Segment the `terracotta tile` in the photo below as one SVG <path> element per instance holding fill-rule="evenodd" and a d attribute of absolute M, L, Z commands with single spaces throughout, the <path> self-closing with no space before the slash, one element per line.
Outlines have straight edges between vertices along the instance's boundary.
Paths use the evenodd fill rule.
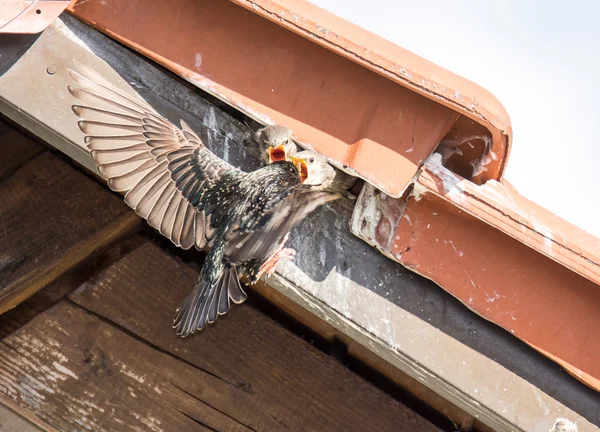
<path fill-rule="evenodd" d="M 561 365 L 579 380 L 600 391 L 600 346 L 594 341 L 600 329 L 600 272 L 597 239 L 522 197 L 512 188 L 493 181 L 481 187 L 461 178 L 437 164 L 434 158 L 425 165 L 408 200 L 395 200 L 368 186 L 363 189 L 353 214 L 352 231 L 396 261 L 435 282 L 478 314 L 502 327 Z"/>
<path fill-rule="evenodd" d="M 77 17 L 156 61 L 196 85 L 263 123 L 279 123 L 291 127 L 299 141 L 325 155 L 337 166 L 359 176 L 395 197 L 401 196 L 421 164 L 430 155 L 461 115 L 481 124 L 491 137 L 492 149 L 497 156 L 481 175 L 482 180 L 501 177 L 505 157 L 508 153 L 510 123 L 500 103 L 482 88 L 306 2 L 267 2 L 178 0 L 171 2 L 149 2 L 142 8 L 131 2 L 111 3 L 109 7 L 99 0 L 86 0 L 73 4 L 70 9 Z"/>
<path fill-rule="evenodd" d="M 36 34 L 41 32 L 53 22 L 66 8 L 69 4 L 71 0 L 46 0 L 42 1 L 38 0 L 33 1 L 17 0 L 3 0 L 0 10 L 0 33 L 31 34 Z"/>

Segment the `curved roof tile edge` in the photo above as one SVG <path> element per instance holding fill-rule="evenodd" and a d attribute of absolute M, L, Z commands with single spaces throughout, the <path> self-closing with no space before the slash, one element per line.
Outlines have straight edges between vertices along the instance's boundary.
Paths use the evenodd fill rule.
<path fill-rule="evenodd" d="M 501 180 L 509 157 L 512 140 L 512 129 L 509 115 L 501 102 L 486 89 L 423 58 L 375 34 L 347 21 L 328 11 L 306 1 L 288 0 L 231 0 L 231 1 L 316 43 L 372 70 L 419 94 L 450 108 L 476 121 L 489 129 L 492 135 L 492 152 L 496 155 L 502 155 L 492 163 L 487 172 L 482 174 L 482 181 L 490 179 Z"/>
<path fill-rule="evenodd" d="M 13 0 L 9 2 L 3 2 L 2 16 L 0 18 L 0 34 L 4 33 L 9 34 L 36 34 L 40 33 L 48 27 L 66 8 L 69 4 L 71 0 L 36 0 L 32 1 L 20 0 Z"/>

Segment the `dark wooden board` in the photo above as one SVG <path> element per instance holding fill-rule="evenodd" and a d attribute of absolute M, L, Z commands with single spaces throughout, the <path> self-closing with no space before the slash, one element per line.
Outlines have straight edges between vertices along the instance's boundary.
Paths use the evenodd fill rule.
<path fill-rule="evenodd" d="M 21 166 L 0 182 L 0 314 L 18 304 L 96 251 L 105 247 L 124 234 L 132 231 L 138 225 L 138 219 L 120 199 L 50 152 L 44 152 Z M 0 167 L 8 167 L 13 164 L 0 157 Z"/>
<path fill-rule="evenodd" d="M 5 122 L 0 118 L 0 181 L 9 175 L 20 166 L 45 150 L 44 146 L 34 141 L 21 132 L 15 129 Z"/>
<path fill-rule="evenodd" d="M 71 294 L 70 299 L 83 308 L 109 322 L 155 350 L 129 345 L 124 334 L 110 348 L 100 348 L 100 333 L 95 344 L 103 354 L 96 354 L 105 363 L 112 363 L 126 352 L 137 360 L 121 360 L 135 376 L 142 377 L 144 382 L 127 381 L 136 394 L 140 392 L 162 402 L 182 392 L 191 394 L 190 405 L 182 405 L 180 400 L 167 400 L 176 409 L 220 431 L 223 419 L 202 406 L 208 405 L 254 430 L 355 430 L 359 431 L 374 430 L 425 431 L 437 429 L 382 391 L 376 388 L 312 346 L 278 325 L 260 312 L 247 305 L 237 306 L 205 331 L 186 339 L 176 337 L 171 327 L 174 309 L 194 283 L 198 273 L 149 243 L 137 249 Z M 60 312 L 51 316 L 68 315 L 66 306 L 60 305 Z M 155 418 L 161 418 L 159 411 L 150 411 Z M 116 339 L 120 332 L 113 329 L 112 336 Z M 72 338 L 81 339 L 81 335 L 76 336 L 69 330 Z M 168 430 L 184 430 L 171 425 Z M 152 392 L 156 385 L 162 393 Z M 116 397 L 128 399 L 126 393 Z"/>
<path fill-rule="evenodd" d="M 210 430 L 192 418 L 196 416 L 225 429 L 249 430 L 206 404 L 197 403 L 193 393 L 208 394 L 207 400 L 217 403 L 223 394 L 235 401 L 245 396 L 243 392 L 229 389 L 226 383 L 153 348 L 129 336 L 70 303 L 62 302 L 4 340 L 0 345 L 0 385 L 2 396 L 25 410 L 32 411 L 44 421 L 60 431 L 82 430 L 103 431 L 126 430 L 182 431 L 187 430 Z"/>
<path fill-rule="evenodd" d="M 62 275 L 56 280 L 48 285 L 14 308 L 0 315 L 0 340 L 15 332 L 33 319 L 39 314 L 44 312 L 59 302 L 69 294 L 99 272 L 111 265 L 146 241 L 141 237 L 135 234 L 134 236 L 92 257 L 88 257 L 84 262 Z"/>

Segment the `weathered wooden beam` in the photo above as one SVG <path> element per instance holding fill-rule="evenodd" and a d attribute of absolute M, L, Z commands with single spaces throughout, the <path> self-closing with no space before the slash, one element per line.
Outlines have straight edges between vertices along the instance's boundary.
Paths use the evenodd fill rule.
<path fill-rule="evenodd" d="M 351 372 L 341 364 L 283 328 L 249 304 L 236 308 L 204 334 L 185 339 L 174 337 L 171 329 L 172 311 L 199 274 L 148 241 L 84 284 L 66 301 L 61 302 L 3 340 L 0 348 L 0 397 L 31 411 L 43 421 L 62 431 L 83 428 L 97 432 L 131 429 L 156 431 L 225 430 L 253 431 L 308 430 L 394 430 L 398 424 L 406 431 L 435 432 L 439 429 L 373 385 Z"/>
<path fill-rule="evenodd" d="M 11 174 L 21 166 L 37 156 L 45 150 L 44 146 L 27 137 L 21 132 L 14 128 L 10 127 L 8 123 L 0 119 L 0 138 L 2 157 L 0 165 L 0 181 Z"/>
<path fill-rule="evenodd" d="M 65 273 L 26 300 L 10 310 L 0 315 L 0 341 L 24 326 L 38 315 L 44 312 L 65 298 L 72 292 L 100 272 L 142 244 L 145 240 L 140 236 L 134 235 L 126 240 L 118 241 L 115 245 L 86 258 L 83 263 Z M 55 202 L 55 206 L 60 206 L 60 202 Z M 25 236 L 33 233 L 24 233 Z"/>
<path fill-rule="evenodd" d="M 498 431 L 527 430 L 548 431 L 559 417 L 565 417 L 577 423 L 580 431 L 598 430 L 584 418 L 600 423 L 597 394 L 581 385 L 567 375 L 557 371 L 555 366 L 501 330 L 474 315 L 441 289 L 382 256 L 348 231 L 352 203 L 343 201 L 320 209 L 294 230 L 290 243 L 299 251 L 295 262 L 282 264 L 265 289 L 275 290 L 281 294 L 270 298 L 289 299 L 332 327 L 341 334 Z M 75 58 L 91 67 L 132 95 L 138 94 L 175 123 L 182 118 L 197 130 L 208 146 L 225 159 L 246 169 L 256 168 L 259 163 L 245 155 L 253 150 L 247 146 L 246 128 L 208 103 L 196 93 L 158 70 L 145 61 L 70 17 L 63 16 L 63 21 L 56 22 L 0 79 L 0 109 L 49 141 L 84 165 L 91 166 L 70 110 L 71 101 L 65 87 L 68 81 L 65 71 Z M 47 72 L 52 64 L 57 68 L 53 75 Z M 27 82 L 19 78 L 28 75 Z"/>
<path fill-rule="evenodd" d="M 0 150 L 4 156 L 0 159 L 0 314 L 14 307 L 38 291 L 66 271 L 74 267 L 96 251 L 102 249 L 134 229 L 139 221 L 118 198 L 105 190 L 56 156 L 15 129 L 10 128 L 0 135 Z"/>

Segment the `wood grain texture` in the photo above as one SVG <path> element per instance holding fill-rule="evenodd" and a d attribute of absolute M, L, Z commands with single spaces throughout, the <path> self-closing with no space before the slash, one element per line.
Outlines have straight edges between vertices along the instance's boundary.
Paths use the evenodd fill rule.
<path fill-rule="evenodd" d="M 45 152 L 24 165 L 0 183 L 0 313 L 5 312 L 27 298 L 96 251 L 105 247 L 136 227 L 138 219 L 117 196 L 113 195 L 50 152 Z"/>
<path fill-rule="evenodd" d="M 336 339 L 344 344 L 349 355 L 382 374 L 416 398 L 445 416 L 462 430 L 467 431 L 471 430 L 470 424 L 474 421 L 474 417 L 442 397 L 418 381 L 383 359 L 359 343 L 353 340 L 326 321 L 321 319 L 287 297 L 280 292 L 269 287 L 264 281 L 260 280 L 251 288 L 256 292 L 283 311 L 296 321 L 316 332 L 320 336 L 330 342 Z M 481 425 L 478 431 L 487 431 L 487 426 Z"/>
<path fill-rule="evenodd" d="M 41 144 L 37 143 L 27 136 L 9 125 L 0 118 L 0 180 L 8 176 L 21 165 L 33 157 L 39 154 L 45 150 Z"/>
<path fill-rule="evenodd" d="M 100 253 L 96 256 L 90 257 L 80 265 L 70 270 L 14 308 L 0 315 L 0 340 L 13 333 L 33 319 L 59 302 L 69 294 L 99 272 L 103 270 L 143 243 L 144 239 L 138 235 L 134 236 Z"/>
<path fill-rule="evenodd" d="M 194 375 L 181 379 L 169 374 L 170 383 L 177 379 L 178 388 L 250 428 L 257 430 L 391 430 L 421 431 L 436 430 L 433 426 L 387 395 L 348 370 L 334 360 L 279 326 L 261 313 L 247 305 L 236 307 L 202 333 L 185 339 L 175 337 L 171 326 L 174 309 L 196 280 L 197 272 L 177 261 L 152 244 L 145 244 L 71 294 L 70 299 L 85 309 L 122 328 L 130 334 L 191 368 Z M 179 403 L 169 402 L 177 409 L 218 430 L 222 430 L 208 411 L 190 411 Z M 132 363 L 132 372 L 157 386 L 160 366 L 148 371 Z M 160 380 L 159 390 L 178 393 Z M 133 350 L 121 343 L 120 352 Z M 135 355 L 140 360 L 151 354 Z M 151 359 L 149 364 L 157 364 L 158 360 Z"/>

